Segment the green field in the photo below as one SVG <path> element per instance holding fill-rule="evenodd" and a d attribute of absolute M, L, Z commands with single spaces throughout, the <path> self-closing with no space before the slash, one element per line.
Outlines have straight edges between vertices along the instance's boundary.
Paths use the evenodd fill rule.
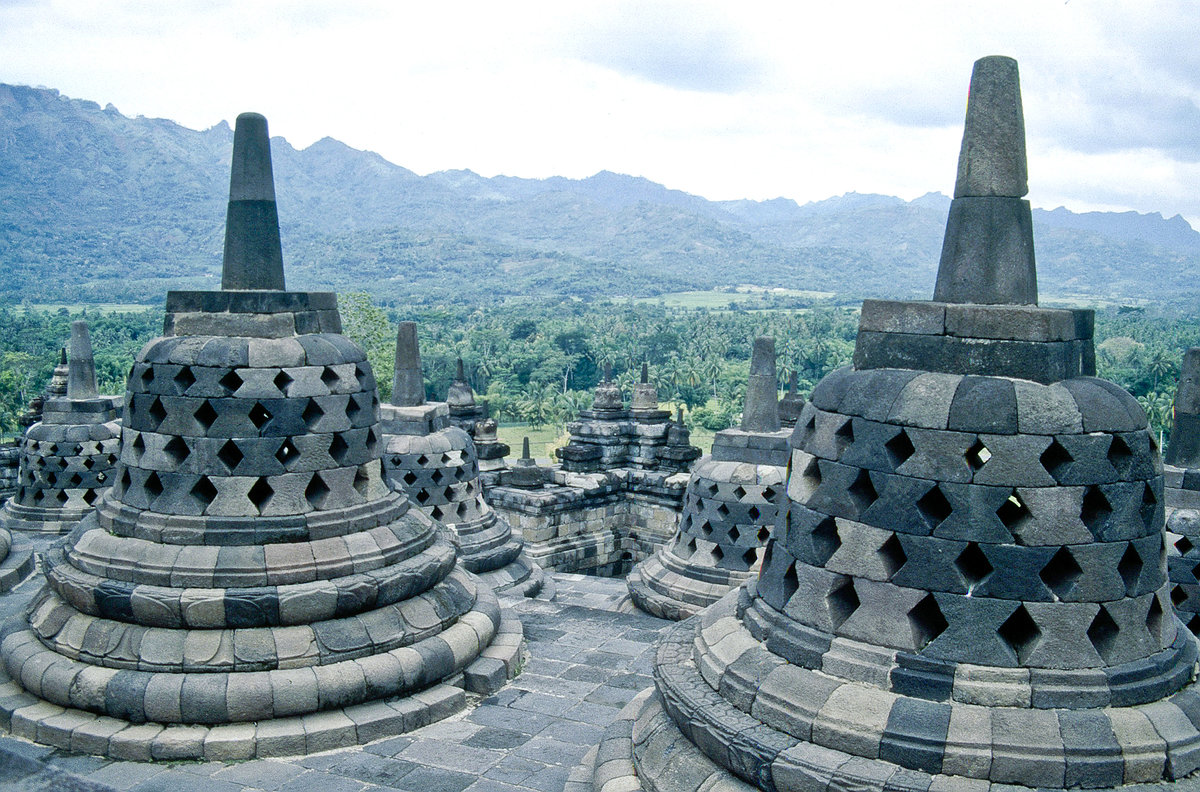
<path fill-rule="evenodd" d="M 768 296 L 791 297 L 809 299 L 826 299 L 836 296 L 833 292 L 810 291 L 787 289 L 766 289 L 759 287 L 740 286 L 734 291 L 718 291 L 714 290 L 674 292 L 653 297 L 635 298 L 635 302 L 646 304 L 660 304 L 674 308 L 701 308 L 716 309 L 727 308 L 732 302 L 749 308 Z"/>
<path fill-rule="evenodd" d="M 90 312 L 98 312 L 102 314 L 127 313 L 142 312 L 156 307 L 142 304 L 120 303 L 22 303 L 9 306 L 14 312 L 23 313 L 28 310 L 33 310 L 50 313 L 58 312 L 65 309 L 69 313 L 77 313 L 86 310 Z"/>

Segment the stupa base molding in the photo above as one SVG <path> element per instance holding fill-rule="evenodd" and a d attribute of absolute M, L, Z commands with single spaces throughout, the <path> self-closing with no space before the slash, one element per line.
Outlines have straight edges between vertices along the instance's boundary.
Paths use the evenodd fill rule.
<path fill-rule="evenodd" d="M 27 577 L 33 570 L 35 566 L 34 554 L 32 549 L 19 542 L 14 546 L 9 546 L 9 541 L 5 541 L 2 537 L 3 533 L 0 529 L 0 592 L 8 591 Z"/>
<path fill-rule="evenodd" d="M 228 761 L 299 755 L 368 743 L 377 739 L 411 731 L 455 714 L 467 705 L 466 693 L 490 695 L 516 675 L 522 665 L 523 633 L 519 620 L 505 609 L 490 644 L 462 669 L 433 685 L 398 696 L 298 715 L 212 725 L 179 723 L 135 722 L 49 702 L 33 695 L 0 667 L 0 726 L 12 735 L 67 751 L 133 761 L 201 760 L 206 761 Z"/>
<path fill-rule="evenodd" d="M 627 581 L 631 599 L 638 608 L 656 617 L 676 621 L 689 618 L 718 600 L 749 577 L 750 573 L 732 573 L 722 581 L 703 581 L 670 568 L 671 559 L 664 550 L 651 556 L 630 571 Z M 709 568 L 701 571 L 711 573 L 719 570 Z"/>
<path fill-rule="evenodd" d="M 1136 789 L 1135 785 L 1182 779 L 1200 767 L 1200 687 L 1193 681 L 1170 697 L 1141 706 L 1068 709 L 982 705 L 919 699 L 783 662 L 754 638 L 737 617 L 736 594 L 731 594 L 692 620 L 667 629 L 659 645 L 655 664 L 656 692 L 642 706 L 631 729 L 632 757 L 641 788 L 679 792 L 750 783 L 761 789 L 800 792 L 819 789 L 912 790 L 1009 790 L 1022 784 L 1045 788 Z M 703 762 L 680 760 L 678 773 L 652 764 L 691 750 L 703 754 L 726 774 L 717 778 L 702 772 Z M 597 772 L 605 762 L 598 754 Z"/>
<path fill-rule="evenodd" d="M 543 596 L 549 576 L 540 566 L 531 560 L 523 550 L 523 543 L 514 539 L 510 544 L 516 545 L 521 550 L 514 559 L 502 566 L 485 571 L 475 571 L 476 575 L 498 595 L 513 597 L 517 596 L 532 598 L 553 599 L 553 592 L 549 597 Z"/>
<path fill-rule="evenodd" d="M 25 533 L 64 534 L 70 530 L 83 518 L 92 511 L 91 507 L 81 510 L 54 509 L 23 506 L 11 500 L 0 511 L 0 529 Z"/>

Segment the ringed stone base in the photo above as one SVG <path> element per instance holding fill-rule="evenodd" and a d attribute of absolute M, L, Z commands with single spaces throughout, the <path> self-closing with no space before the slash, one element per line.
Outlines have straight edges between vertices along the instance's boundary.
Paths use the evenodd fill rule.
<path fill-rule="evenodd" d="M 35 564 L 34 554 L 31 548 L 19 541 L 14 548 L 12 537 L 7 531 L 0 529 L 0 592 L 8 591 L 24 579 L 33 571 Z"/>
<path fill-rule="evenodd" d="M 452 715 L 467 706 L 466 693 L 489 695 L 520 671 L 523 647 L 523 630 L 517 617 L 502 609 L 500 625 L 490 644 L 460 673 L 439 684 L 392 698 L 294 716 L 216 725 L 136 723 L 71 707 L 59 706 L 33 696 L 0 667 L 0 726 L 16 736 L 68 751 L 132 761 L 194 760 L 224 761 L 299 755 L 355 745 L 414 730 Z"/>

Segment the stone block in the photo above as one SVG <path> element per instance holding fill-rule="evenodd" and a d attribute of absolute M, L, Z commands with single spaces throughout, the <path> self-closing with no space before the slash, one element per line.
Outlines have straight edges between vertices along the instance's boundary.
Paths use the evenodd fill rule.
<path fill-rule="evenodd" d="M 931 335 L 941 335 L 945 332 L 947 305 L 933 302 L 866 299 L 862 304 L 859 328 L 863 330 L 880 332 Z"/>

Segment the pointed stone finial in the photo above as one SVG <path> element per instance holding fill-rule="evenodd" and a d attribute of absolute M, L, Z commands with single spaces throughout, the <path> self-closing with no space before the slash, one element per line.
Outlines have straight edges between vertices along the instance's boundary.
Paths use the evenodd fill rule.
<path fill-rule="evenodd" d="M 1200 468 L 1200 347 L 1192 347 L 1185 352 L 1174 400 L 1174 421 L 1165 458 L 1167 464 L 1186 469 Z"/>
<path fill-rule="evenodd" d="M 255 113 L 243 113 L 237 117 L 234 137 L 229 200 L 227 213 L 222 285 L 223 290 L 281 290 L 285 289 L 281 244 L 266 117 Z"/>
<path fill-rule="evenodd" d="M 59 365 L 67 365 L 67 352 L 66 347 L 60 347 L 60 356 Z"/>
<path fill-rule="evenodd" d="M 532 459 L 531 455 L 529 437 L 524 435 L 523 439 L 522 454 L 521 460 L 530 460 Z"/>
<path fill-rule="evenodd" d="M 791 394 L 795 394 L 798 389 L 798 374 L 796 371 L 792 371 L 789 376 L 788 393 Z"/>
<path fill-rule="evenodd" d="M 98 397 L 98 388 L 93 354 L 87 322 L 82 319 L 71 322 L 70 353 L 68 364 L 67 399 L 92 399 Z"/>
<path fill-rule="evenodd" d="M 966 120 L 960 152 L 954 198 L 994 196 L 1020 198 L 1028 193 L 1028 180 L 1024 122 L 1017 61 L 1000 55 L 978 59 L 974 65 L 969 92 Z"/>
<path fill-rule="evenodd" d="M 1028 192 L 1024 124 L 1017 62 L 1004 56 L 988 56 L 974 63 L 954 197 L 948 218 L 934 296 L 935 301 L 961 303 L 1037 305 L 1037 284 L 1030 206 L 1022 197 Z"/>
<path fill-rule="evenodd" d="M 464 364 L 462 358 L 458 357 L 456 360 L 456 369 L 455 380 L 461 382 L 465 382 Z"/>
<path fill-rule="evenodd" d="M 418 406 L 425 403 L 425 393 L 417 335 L 416 322 L 404 321 L 399 324 L 396 347 L 396 355 L 391 403 L 396 406 Z"/>
<path fill-rule="evenodd" d="M 683 417 L 683 410 L 682 406 L 677 406 L 676 421 L 678 424 L 683 425 L 684 422 Z"/>
<path fill-rule="evenodd" d="M 742 419 L 740 429 L 745 432 L 771 433 L 780 431 L 781 427 L 778 405 L 776 356 L 773 336 L 759 336 L 754 342 Z"/>
<path fill-rule="evenodd" d="M 610 362 L 606 362 L 604 365 L 604 375 L 603 382 L 608 383 L 612 381 L 612 366 Z"/>
<path fill-rule="evenodd" d="M 641 370 L 640 379 L 640 384 L 648 384 L 648 362 L 643 362 Z"/>

